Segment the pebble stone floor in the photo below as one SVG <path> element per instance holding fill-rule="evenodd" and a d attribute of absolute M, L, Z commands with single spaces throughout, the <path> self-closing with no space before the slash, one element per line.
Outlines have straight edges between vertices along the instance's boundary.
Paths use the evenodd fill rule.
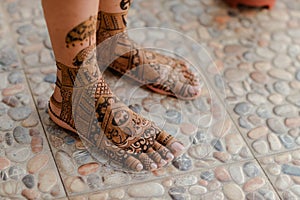
<path fill-rule="evenodd" d="M 243 8 L 237 9 L 228 8 L 221 0 L 159 0 L 153 1 L 135 0 L 130 11 L 129 28 L 154 27 L 163 27 L 183 33 L 185 37 L 180 41 L 173 31 L 136 32 L 135 39 L 145 45 L 153 44 L 158 47 L 170 46 L 173 52 L 189 60 L 200 57 L 191 63 L 201 68 L 202 96 L 194 101 L 183 101 L 155 94 L 143 88 L 130 89 L 133 83 L 125 79 L 118 79 L 109 72 L 105 72 L 106 79 L 118 96 L 135 111 L 151 119 L 170 133 L 181 139 L 186 144 L 191 143 L 184 154 L 167 167 L 152 173 L 129 173 L 117 170 L 95 160 L 82 144 L 80 139 L 56 126 L 47 116 L 47 102 L 53 90 L 56 77 L 53 55 L 39 0 L 0 0 L 0 161 L 0 199 L 68 199 L 75 200 L 129 199 L 219 200 L 227 199 L 234 200 L 273 200 L 277 199 L 292 200 L 300 200 L 300 0 L 278 0 L 273 10 Z M 190 42 L 200 44 L 201 48 L 196 45 L 186 45 Z"/>

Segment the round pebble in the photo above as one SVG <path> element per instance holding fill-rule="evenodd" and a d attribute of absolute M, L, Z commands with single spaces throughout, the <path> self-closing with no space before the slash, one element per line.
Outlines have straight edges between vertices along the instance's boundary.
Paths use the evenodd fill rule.
<path fill-rule="evenodd" d="M 196 130 L 197 132 L 197 127 L 192 124 L 188 123 L 183 123 L 180 125 L 180 129 L 182 133 L 189 136 L 195 134 Z"/>
<path fill-rule="evenodd" d="M 58 181 L 57 178 L 55 171 L 52 169 L 47 169 L 42 171 L 41 171 L 38 176 L 38 187 L 41 192 L 50 192 L 50 191 L 52 188 L 57 182 Z"/>
<path fill-rule="evenodd" d="M 246 115 L 250 113 L 252 109 L 252 107 L 249 103 L 243 102 L 242 103 L 238 103 L 235 107 L 234 110 L 236 114 L 241 115 Z"/>
<path fill-rule="evenodd" d="M 165 116 L 164 116 L 168 122 L 175 124 L 180 124 L 182 120 L 182 116 L 181 113 L 175 110 L 168 110 L 165 112 Z"/>
<path fill-rule="evenodd" d="M 103 177 L 104 183 L 108 185 L 119 185 L 124 184 L 130 181 L 131 180 L 130 176 L 127 175 L 122 173 L 113 173 L 115 174 L 111 174 Z"/>
<path fill-rule="evenodd" d="M 22 126 L 25 127 L 33 127 L 37 126 L 39 122 L 36 117 L 37 116 L 30 115 L 28 118 L 22 121 Z"/>
<path fill-rule="evenodd" d="M 31 200 L 40 199 L 40 193 L 37 191 L 33 189 L 24 189 L 24 191 L 23 189 L 21 193 L 26 199 Z"/>
<path fill-rule="evenodd" d="M 114 199 L 123 199 L 126 193 L 125 192 L 123 189 L 118 188 L 118 189 L 111 190 L 109 193 L 109 196 Z"/>
<path fill-rule="evenodd" d="M 255 128 L 249 131 L 248 133 L 248 137 L 252 139 L 256 139 L 255 140 L 260 138 L 266 135 L 267 135 L 268 131 L 268 128 L 265 126 L 262 126 Z"/>
<path fill-rule="evenodd" d="M 186 198 L 186 189 L 184 187 L 180 186 L 178 187 L 174 187 L 170 188 L 168 192 L 169 194 L 172 198 L 173 199 L 175 200 L 186 199 L 185 196 Z"/>
<path fill-rule="evenodd" d="M 272 112 L 270 107 L 267 105 L 261 105 L 257 107 L 256 112 L 259 117 L 264 118 L 270 118 L 272 116 Z"/>
<path fill-rule="evenodd" d="M 225 167 L 218 167 L 214 170 L 216 179 L 217 179 L 222 182 L 226 182 L 231 180 L 231 178 L 229 174 L 229 173 Z"/>
<path fill-rule="evenodd" d="M 267 137 L 268 142 L 271 150 L 276 151 L 280 150 L 282 147 L 281 143 L 277 135 L 270 133 L 269 133 Z"/>
<path fill-rule="evenodd" d="M 259 174 L 259 170 L 255 164 L 251 162 L 248 162 L 243 165 L 243 170 L 245 174 L 249 177 L 255 177 Z"/>
<path fill-rule="evenodd" d="M 225 140 L 226 146 L 227 151 L 232 154 L 236 154 L 240 151 L 243 146 L 244 143 L 240 135 L 236 134 L 229 134 L 225 136 Z"/>
<path fill-rule="evenodd" d="M 191 169 L 192 167 L 192 160 L 185 154 L 183 154 L 183 155 L 179 157 L 174 160 L 173 161 L 172 163 L 175 167 L 181 171 L 187 171 Z"/>
<path fill-rule="evenodd" d="M 298 114 L 297 110 L 294 106 L 287 104 L 283 105 L 281 105 L 275 106 L 274 111 L 276 115 L 284 117 L 290 117 L 297 116 Z"/>
<path fill-rule="evenodd" d="M 256 152 L 260 154 L 264 154 L 268 153 L 269 148 L 267 142 L 263 140 L 256 140 L 256 141 L 252 143 L 252 146 Z"/>
<path fill-rule="evenodd" d="M 228 199 L 235 200 L 240 200 L 245 198 L 244 192 L 242 190 L 238 185 L 233 183 L 230 183 L 223 186 L 223 191 L 225 195 Z"/>
<path fill-rule="evenodd" d="M 229 172 L 231 176 L 235 183 L 239 184 L 239 185 L 244 183 L 245 179 L 244 174 L 241 167 L 239 166 L 237 166 L 233 165 L 229 167 Z"/>
<path fill-rule="evenodd" d="M 267 171 L 272 175 L 276 176 L 280 174 L 281 172 L 281 166 L 275 163 L 273 163 L 268 165 L 267 166 Z"/>
<path fill-rule="evenodd" d="M 296 128 L 300 127 L 300 117 L 293 117 L 289 118 L 286 118 L 285 121 L 285 125 L 290 128 Z"/>
<path fill-rule="evenodd" d="M 282 81 L 278 81 L 274 83 L 274 87 L 275 91 L 279 92 L 278 93 L 283 95 L 286 96 L 289 94 L 290 94 L 290 88 L 286 82 Z"/>
<path fill-rule="evenodd" d="M 274 104 L 277 105 L 282 103 L 283 99 L 282 95 L 281 95 L 277 93 L 273 94 L 271 94 L 268 98 L 269 101 Z"/>
<path fill-rule="evenodd" d="M 200 179 L 201 178 L 207 181 L 212 181 L 215 177 L 213 172 L 211 171 L 204 171 L 206 172 L 202 172 L 200 175 Z"/>
<path fill-rule="evenodd" d="M 291 81 L 293 78 L 292 74 L 291 74 L 285 70 L 283 69 L 279 69 L 273 68 L 268 72 L 271 77 L 281 80 L 287 81 Z"/>
<path fill-rule="evenodd" d="M 47 165 L 49 160 L 49 156 L 46 154 L 39 154 L 30 159 L 27 163 L 27 171 L 32 174 L 34 174 L 41 170 L 41 169 Z"/>
<path fill-rule="evenodd" d="M 249 180 L 244 184 L 243 189 L 246 192 L 253 192 L 261 188 L 265 185 L 265 179 L 264 179 L 261 177 L 257 177 L 253 178 Z"/>
<path fill-rule="evenodd" d="M 11 72 L 8 76 L 7 78 L 9 82 L 9 83 L 14 84 L 23 83 L 24 81 L 24 77 L 22 73 L 18 71 L 13 71 L 15 72 Z"/>
<path fill-rule="evenodd" d="M 20 102 L 19 101 L 15 96 L 6 96 L 8 97 L 4 97 L 2 100 L 2 102 L 11 107 L 16 107 L 18 106 Z"/>
<path fill-rule="evenodd" d="M 224 163 L 228 162 L 231 158 L 231 155 L 229 153 L 225 152 L 214 152 L 213 155 L 213 157 L 220 161 Z"/>
<path fill-rule="evenodd" d="M 275 156 L 275 159 L 274 159 L 276 163 L 281 164 L 283 164 L 291 162 L 292 158 L 293 157 L 289 154 L 283 154 Z"/>
<path fill-rule="evenodd" d="M 0 131 L 9 131 L 13 128 L 14 122 L 8 117 L 6 116 L 2 116 L 4 117 L 0 117 Z"/>
<path fill-rule="evenodd" d="M 194 185 L 189 188 L 189 192 L 193 195 L 199 195 L 204 194 L 208 191 L 207 190 L 205 187 L 197 185 Z"/>
<path fill-rule="evenodd" d="M 256 105 L 258 105 L 266 103 L 266 101 L 265 97 L 257 93 L 248 93 L 247 96 L 247 100 L 253 104 Z"/>
<path fill-rule="evenodd" d="M 271 131 L 272 131 L 277 134 L 282 134 L 286 132 L 286 130 L 283 123 L 281 123 L 283 122 L 275 118 L 269 118 L 271 119 L 267 119 L 267 124 Z"/>
<path fill-rule="evenodd" d="M 279 176 L 278 176 L 275 182 L 275 185 L 278 190 L 284 190 L 288 188 L 291 184 L 292 183 L 290 177 L 286 175 L 281 175 Z"/>
<path fill-rule="evenodd" d="M 27 188 L 32 189 L 34 186 L 35 185 L 34 176 L 33 176 L 29 174 L 25 176 L 22 178 L 22 181 Z"/>
<path fill-rule="evenodd" d="M 73 162 L 71 157 L 64 151 L 62 150 L 60 150 L 56 152 L 55 156 L 57 164 L 60 170 L 67 175 L 71 175 L 77 170 Z"/>
<path fill-rule="evenodd" d="M 83 165 L 78 168 L 78 173 L 83 176 L 85 176 L 96 172 L 99 168 L 99 164 L 94 162 L 95 163 L 91 163 L 85 164 Z"/>
<path fill-rule="evenodd" d="M 8 171 L 8 174 L 9 178 L 16 180 L 18 180 L 25 175 L 25 170 L 19 166 L 11 166 Z"/>
<path fill-rule="evenodd" d="M 28 148 L 22 147 L 24 148 L 17 148 L 9 149 L 6 151 L 6 155 L 8 159 L 12 160 L 10 161 L 19 162 L 23 162 L 27 160 L 30 154 L 30 152 Z"/>
<path fill-rule="evenodd" d="M 90 174 L 92 175 L 88 175 L 87 178 L 87 186 L 88 184 L 89 188 L 94 189 L 99 188 L 103 185 L 103 181 L 102 180 L 99 176 L 95 174 Z"/>
<path fill-rule="evenodd" d="M 233 68 L 228 68 L 224 73 L 224 75 L 227 80 L 234 81 L 241 81 L 245 79 L 248 75 L 247 71 L 239 69 Z"/>
<path fill-rule="evenodd" d="M 290 149 L 294 147 L 295 147 L 295 143 L 292 137 L 288 135 L 280 135 L 279 138 L 285 148 Z"/>
<path fill-rule="evenodd" d="M 55 83 L 56 81 L 56 74 L 49 74 L 44 77 L 44 81 L 50 83 Z"/>
<path fill-rule="evenodd" d="M 42 151 L 43 149 L 43 138 L 40 136 L 32 136 L 31 143 L 31 149 L 33 153 L 38 153 Z"/>
<path fill-rule="evenodd" d="M 176 178 L 175 183 L 175 185 L 180 186 L 189 186 L 193 185 L 197 183 L 197 177 L 193 175 L 187 175 L 183 177 Z"/>
<path fill-rule="evenodd" d="M 164 193 L 165 191 L 163 186 L 157 183 L 154 183 L 150 182 L 148 183 L 144 183 L 136 185 L 130 186 L 127 191 L 129 196 L 136 198 L 140 198 L 155 197 L 161 197 Z"/>
<path fill-rule="evenodd" d="M 84 181 L 81 177 L 68 177 L 65 181 L 65 183 L 67 187 L 70 191 L 75 193 L 75 192 L 77 193 L 82 192 L 86 190 L 87 190 L 87 186 Z"/>
<path fill-rule="evenodd" d="M 287 96 L 287 98 L 286 98 L 288 102 L 289 102 L 295 105 L 296 106 L 300 107 L 300 94 L 296 94 L 292 95 Z"/>
<path fill-rule="evenodd" d="M 32 111 L 30 107 L 24 106 L 23 107 L 11 108 L 8 110 L 8 114 L 12 119 L 16 121 L 20 121 L 26 119 L 30 115 Z"/>
<path fill-rule="evenodd" d="M 31 142 L 31 138 L 29 134 L 29 130 L 26 128 L 19 126 L 18 126 L 14 128 L 13 133 L 14 139 L 20 144 L 29 144 Z"/>
<path fill-rule="evenodd" d="M 250 76 L 255 82 L 263 84 L 268 82 L 268 76 L 263 73 L 264 72 L 259 71 L 255 71 L 251 73 L 250 72 Z"/>
<path fill-rule="evenodd" d="M 4 157 L 0 157 L 0 170 L 3 170 L 9 167 L 10 165 L 10 160 L 8 160 L 8 159 Z"/>

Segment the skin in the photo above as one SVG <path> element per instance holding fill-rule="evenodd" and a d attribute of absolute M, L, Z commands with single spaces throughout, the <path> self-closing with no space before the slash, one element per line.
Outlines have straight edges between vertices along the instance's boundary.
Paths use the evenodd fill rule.
<path fill-rule="evenodd" d="M 180 154 L 184 147 L 175 139 L 157 127 L 151 122 L 134 113 L 124 105 L 113 95 L 103 79 L 101 74 L 98 69 L 96 59 L 93 48 L 96 44 L 96 36 L 97 16 L 99 4 L 99 0 L 91 0 L 87 1 L 81 0 L 42 0 L 43 9 L 55 57 L 58 65 L 57 75 L 59 84 L 55 87 L 54 93 L 50 101 L 50 116 L 55 123 L 62 127 L 70 130 L 76 132 L 73 119 L 71 106 L 74 105 L 70 100 L 72 92 L 80 97 L 90 96 L 89 90 L 93 91 L 93 87 L 97 87 L 100 82 L 101 86 L 95 96 L 96 104 L 84 105 L 93 109 L 96 105 L 98 120 L 102 114 L 105 117 L 99 121 L 98 126 L 102 128 L 102 132 L 96 128 L 93 132 L 86 133 L 82 132 L 83 136 L 89 140 L 95 139 L 94 143 L 98 147 L 100 152 L 114 155 L 115 160 L 132 169 L 139 170 L 154 170 L 164 165 L 172 160 L 175 156 Z M 108 0 L 100 2 L 100 7 L 107 12 L 119 12 L 129 8 L 129 3 L 123 0 Z M 87 85 L 85 90 L 77 92 L 72 77 L 76 76 L 79 68 L 83 69 L 89 78 L 87 82 L 82 82 Z M 139 134 L 133 131 L 140 120 L 146 122 L 141 125 Z M 146 141 L 147 145 L 140 149 L 135 146 L 142 140 Z M 110 132 L 118 133 L 111 138 Z M 79 112 L 75 114 L 79 116 L 85 111 Z M 84 76 L 82 80 L 85 80 L 86 76 Z M 93 138 L 89 137 L 92 133 Z M 109 104 L 105 103 L 107 100 Z"/>

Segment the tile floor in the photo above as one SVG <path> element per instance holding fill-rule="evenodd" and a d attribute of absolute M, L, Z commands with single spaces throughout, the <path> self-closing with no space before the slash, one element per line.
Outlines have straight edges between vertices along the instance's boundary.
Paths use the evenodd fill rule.
<path fill-rule="evenodd" d="M 106 71 L 105 76 L 112 89 L 124 102 L 155 122 L 161 127 L 182 140 L 187 146 L 186 152 L 169 166 L 153 173 L 129 173 L 109 167 L 107 163 L 99 162 L 83 147 L 80 139 L 55 125 L 49 118 L 47 112 L 47 104 L 55 83 L 55 68 L 53 55 L 42 12 L 40 2 L 33 0 L 1 0 L 0 9 L 0 176 L 0 199 L 49 199 L 94 200 L 107 199 L 165 199 L 200 200 L 245 199 L 249 200 L 264 199 L 274 199 L 295 200 L 300 198 L 300 2 L 296 0 L 279 0 L 273 10 L 249 9 L 244 8 L 234 9 L 229 8 L 220 0 L 159 0 L 153 1 L 135 0 L 129 14 L 129 33 L 134 39 L 145 47 L 171 53 L 191 63 L 194 71 L 200 75 L 203 85 L 201 98 L 191 101 L 183 101 L 155 94 L 123 78 L 113 76 L 110 72 Z"/>

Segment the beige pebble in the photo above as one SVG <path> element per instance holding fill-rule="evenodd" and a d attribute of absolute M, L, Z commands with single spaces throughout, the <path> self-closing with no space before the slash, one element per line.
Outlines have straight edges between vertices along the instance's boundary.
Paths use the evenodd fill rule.
<path fill-rule="evenodd" d="M 12 96 L 23 91 L 24 91 L 25 87 L 25 85 L 23 84 L 16 84 L 14 85 L 9 87 L 2 90 L 2 95 L 5 96 Z"/>
<path fill-rule="evenodd" d="M 110 198 L 117 199 L 123 199 L 125 195 L 125 193 L 124 189 L 117 188 L 119 189 L 116 189 L 109 191 L 109 194 Z"/>
<path fill-rule="evenodd" d="M 49 192 L 52 188 L 57 182 L 57 176 L 54 170 L 52 169 L 48 169 L 41 171 L 38 176 L 38 187 L 40 191 L 45 192 Z"/>
<path fill-rule="evenodd" d="M 222 182 L 226 182 L 231 180 L 231 178 L 226 168 L 222 166 L 221 167 L 217 167 L 214 171 L 215 172 L 215 176 L 218 180 Z"/>
<path fill-rule="evenodd" d="M 292 158 L 291 154 L 280 154 L 282 155 L 277 155 L 275 158 L 275 162 L 279 163 L 277 164 L 282 164 L 289 163 L 292 159 Z"/>
<path fill-rule="evenodd" d="M 253 178 L 249 180 L 244 184 L 243 189 L 246 192 L 253 192 L 257 190 L 258 189 L 259 189 L 265 185 L 265 180 L 261 177 L 256 177 L 254 178 Z"/>
<path fill-rule="evenodd" d="M 213 155 L 213 157 L 220 161 L 224 163 L 228 162 L 231 158 L 231 155 L 229 153 L 225 152 L 214 152 Z"/>
<path fill-rule="evenodd" d="M 296 128 L 300 127 L 300 117 L 294 117 L 290 118 L 287 118 L 285 121 L 285 125 L 290 128 Z"/>
<path fill-rule="evenodd" d="M 233 183 L 230 183 L 223 186 L 223 191 L 226 197 L 231 200 L 241 200 L 245 198 L 244 192 L 242 190 L 237 184 Z"/>
<path fill-rule="evenodd" d="M 255 128 L 249 131 L 248 133 L 248 137 L 252 139 L 258 139 L 264 136 L 268 133 L 268 128 L 265 126 L 261 126 L 256 128 Z"/>
<path fill-rule="evenodd" d="M 32 136 L 31 145 L 31 149 L 33 153 L 38 153 L 42 151 L 43 149 L 43 138 L 40 136 Z"/>
<path fill-rule="evenodd" d="M 28 161 L 27 166 L 27 171 L 32 174 L 34 174 L 44 167 L 45 166 L 46 166 L 49 160 L 49 156 L 46 154 L 39 154 L 35 156 Z"/>
<path fill-rule="evenodd" d="M 41 197 L 40 196 L 39 192 L 33 189 L 24 189 L 21 194 L 26 198 L 29 200 L 37 200 Z"/>
<path fill-rule="evenodd" d="M 0 170 L 3 170 L 9 167 L 10 165 L 10 160 L 8 160 L 8 159 L 4 157 L 0 157 Z"/>
<path fill-rule="evenodd" d="M 180 125 L 180 129 L 182 133 L 189 136 L 195 134 L 196 130 L 197 132 L 197 127 L 192 124 L 188 123 L 183 123 Z"/>
<path fill-rule="evenodd" d="M 83 176 L 85 176 L 96 172 L 99 168 L 99 164 L 94 162 L 95 163 L 88 163 L 83 165 L 78 168 L 78 173 Z"/>
<path fill-rule="evenodd" d="M 88 200 L 107 200 L 109 196 L 108 193 L 95 193 L 97 194 L 93 194 L 89 196 Z"/>

